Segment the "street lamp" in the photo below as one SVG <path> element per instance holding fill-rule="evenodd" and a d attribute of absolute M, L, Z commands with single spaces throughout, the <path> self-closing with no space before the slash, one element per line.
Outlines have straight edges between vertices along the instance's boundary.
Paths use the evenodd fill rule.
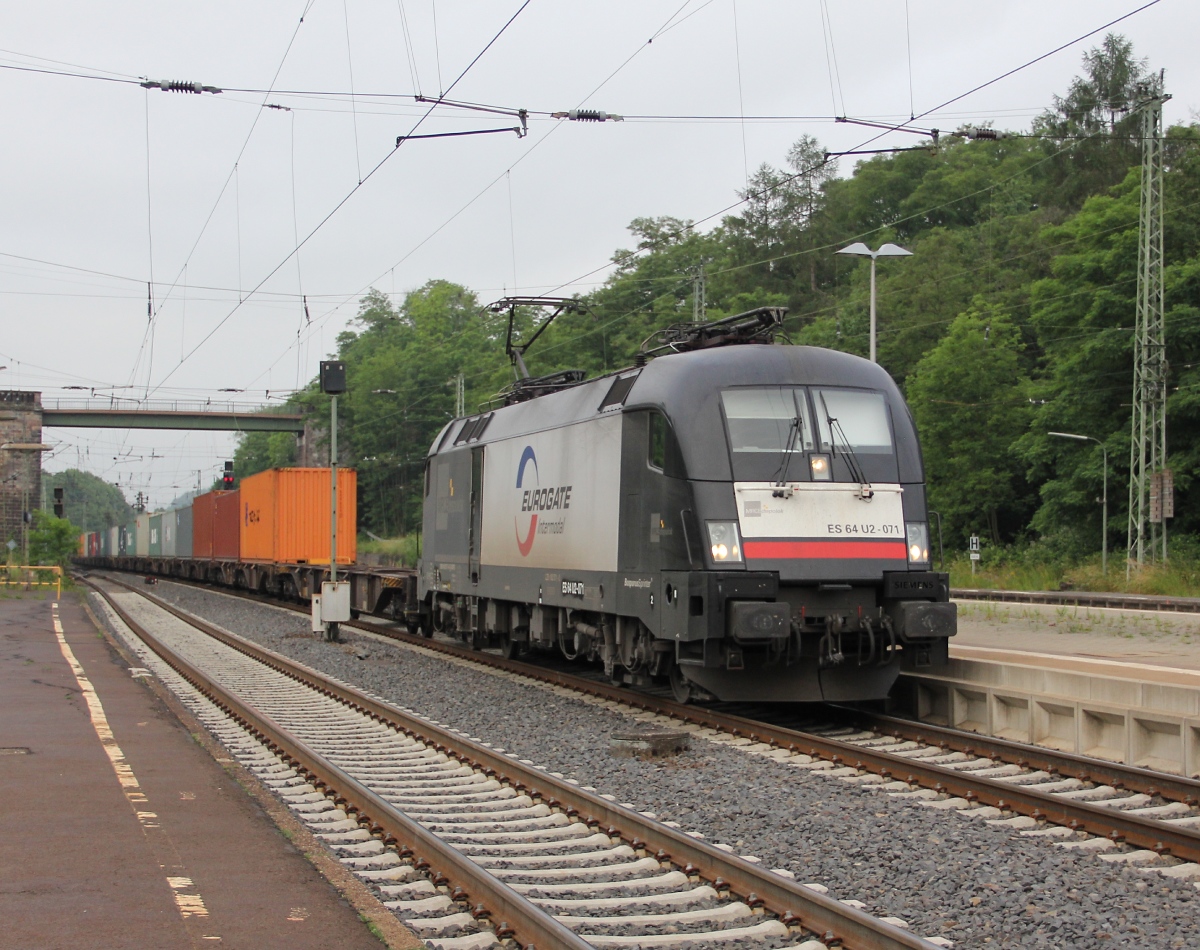
<path fill-rule="evenodd" d="M 1093 437 L 1077 434 L 1058 432 L 1048 432 L 1048 435 L 1078 441 L 1092 441 L 1100 445 L 1103 453 L 1103 490 L 1102 494 L 1103 514 L 1102 555 L 1102 572 L 1107 575 L 1107 522 L 1108 518 L 1107 495 L 1107 448 L 1100 440 Z"/>
<path fill-rule="evenodd" d="M 857 242 L 840 250 L 835 253 L 870 257 L 871 261 L 870 290 L 870 334 L 869 357 L 872 362 L 876 362 L 876 258 L 881 257 L 890 257 L 911 256 L 912 252 L 891 243 L 886 243 L 873 252 L 868 246 L 860 242 Z"/>

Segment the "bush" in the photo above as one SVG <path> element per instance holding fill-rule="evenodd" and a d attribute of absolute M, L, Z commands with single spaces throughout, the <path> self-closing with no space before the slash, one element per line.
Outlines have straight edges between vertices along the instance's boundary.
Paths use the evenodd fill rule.
<path fill-rule="evenodd" d="M 80 530 L 67 519 L 55 517 L 48 512 L 40 509 L 33 512 L 33 524 L 28 535 L 30 562 L 34 564 L 55 565 L 66 567 L 70 560 L 78 551 Z"/>
<path fill-rule="evenodd" d="M 360 538 L 358 542 L 358 551 L 360 555 L 376 555 L 382 564 L 400 567 L 416 567 L 420 549 L 420 534 L 411 534 L 398 538 L 377 540 Z"/>
<path fill-rule="evenodd" d="M 1148 564 L 1130 571 L 1127 580 L 1124 545 L 1109 551 L 1107 575 L 1103 572 L 1100 552 L 1081 555 L 1074 553 L 1072 540 L 1068 536 L 1042 538 L 1028 544 L 998 547 L 985 545 L 973 575 L 967 554 L 959 554 L 947 562 L 952 587 L 1016 590 L 1069 590 L 1134 593 L 1164 596 L 1200 596 L 1200 540 L 1186 535 L 1170 538 L 1168 564 Z"/>

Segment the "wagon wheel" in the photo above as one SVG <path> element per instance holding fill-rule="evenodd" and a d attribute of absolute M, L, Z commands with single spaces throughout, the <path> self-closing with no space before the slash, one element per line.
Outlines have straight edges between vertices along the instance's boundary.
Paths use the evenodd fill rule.
<path fill-rule="evenodd" d="M 520 642 L 514 639 L 511 633 L 504 633 L 501 638 L 501 643 L 500 647 L 502 656 L 507 659 L 513 659 L 517 658 L 521 651 L 521 646 Z"/>
<path fill-rule="evenodd" d="M 693 696 L 694 685 L 686 678 L 677 664 L 672 663 L 669 675 L 671 689 L 675 701 L 681 704 L 689 704 Z"/>

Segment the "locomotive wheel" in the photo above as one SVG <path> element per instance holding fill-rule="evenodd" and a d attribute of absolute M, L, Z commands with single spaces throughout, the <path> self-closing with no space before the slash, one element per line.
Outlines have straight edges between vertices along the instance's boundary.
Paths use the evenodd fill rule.
<path fill-rule="evenodd" d="M 693 695 L 693 686 L 685 677 L 677 664 L 673 663 L 670 669 L 669 678 L 673 696 L 676 702 L 683 704 L 689 704 Z"/>

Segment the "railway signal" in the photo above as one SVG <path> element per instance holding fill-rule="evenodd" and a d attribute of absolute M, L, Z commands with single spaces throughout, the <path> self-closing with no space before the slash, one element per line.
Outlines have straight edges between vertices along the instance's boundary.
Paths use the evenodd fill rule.
<path fill-rule="evenodd" d="M 234 487 L 234 464 L 231 460 L 224 463 L 224 470 L 222 480 L 222 489 L 226 491 L 232 491 Z"/>
<path fill-rule="evenodd" d="M 64 491 L 62 487 L 57 487 L 53 489 L 54 496 L 53 513 L 56 518 L 62 518 L 64 513 Z"/>
<path fill-rule="evenodd" d="M 337 395 L 347 391 L 346 369 L 343 361 L 321 361 L 319 374 L 321 391 L 331 396 L 330 441 L 330 466 L 331 488 L 330 523 L 330 572 L 328 581 L 323 582 L 320 598 L 313 597 L 313 628 L 318 630 L 318 623 L 324 628 L 326 640 L 336 642 L 339 638 L 339 623 L 350 620 L 350 583 L 346 581 L 339 584 L 337 580 L 337 490 L 338 468 L 337 429 Z"/>

